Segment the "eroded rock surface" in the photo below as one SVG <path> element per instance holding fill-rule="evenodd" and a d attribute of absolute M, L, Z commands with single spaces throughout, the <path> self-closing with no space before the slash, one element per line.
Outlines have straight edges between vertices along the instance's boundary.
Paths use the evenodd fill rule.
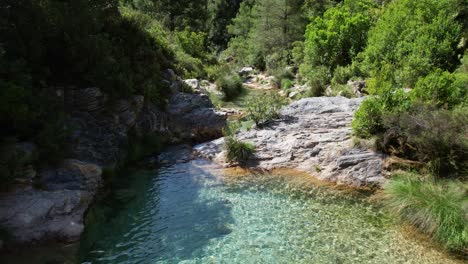
<path fill-rule="evenodd" d="M 271 169 L 285 167 L 306 171 L 320 179 L 353 186 L 382 185 L 385 180 L 382 174 L 382 169 L 384 156 L 369 150 L 353 147 L 351 136 L 351 123 L 355 111 L 364 98 L 349 99 L 342 97 L 319 97 L 302 99 L 282 109 L 281 113 L 282 119 L 260 129 L 252 129 L 248 131 L 239 131 L 236 136 L 243 141 L 255 144 L 257 152 L 247 163 L 247 165 L 265 169 Z M 224 163 L 224 141 L 220 139 L 199 145 L 194 148 L 200 155 Z"/>
<path fill-rule="evenodd" d="M 93 199 L 101 183 L 101 168 L 95 164 L 82 162 L 77 160 L 65 160 L 62 165 L 56 168 L 43 171 L 39 176 L 42 185 L 40 189 L 30 188 L 19 189 L 11 193 L 0 194 L 0 222 L 3 229 L 8 231 L 11 239 L 18 243 L 60 239 L 64 241 L 73 241 L 78 239 L 84 229 L 83 218 L 84 213 Z"/>

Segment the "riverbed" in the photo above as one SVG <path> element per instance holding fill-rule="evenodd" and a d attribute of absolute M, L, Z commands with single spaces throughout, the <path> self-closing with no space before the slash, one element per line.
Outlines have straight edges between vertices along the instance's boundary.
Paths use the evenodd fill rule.
<path fill-rule="evenodd" d="M 330 185 L 315 182 L 311 176 L 287 171 L 264 173 L 222 168 L 206 160 L 198 159 L 187 162 L 164 166 L 157 170 L 145 171 L 134 171 L 119 181 L 111 195 L 96 205 L 89 213 L 87 229 L 80 243 L 76 262 L 83 263 L 260 263 L 455 263 L 460 263 L 423 239 L 414 237 L 401 229 L 375 202 L 370 202 L 368 193 L 340 190 Z"/>

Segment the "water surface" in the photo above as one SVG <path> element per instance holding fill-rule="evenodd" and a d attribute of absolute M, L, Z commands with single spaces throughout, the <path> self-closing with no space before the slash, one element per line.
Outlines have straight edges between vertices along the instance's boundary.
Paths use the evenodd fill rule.
<path fill-rule="evenodd" d="M 439 250 L 421 241 L 404 234 L 378 207 L 366 202 L 358 195 L 345 195 L 328 187 L 321 187 L 290 179 L 297 176 L 253 174 L 240 176 L 224 170 L 204 160 L 195 160 L 190 162 L 164 167 L 155 172 L 137 172 L 130 175 L 120 183 L 113 195 L 103 201 L 91 211 L 89 220 L 93 222 L 89 225 L 80 245 L 79 262 L 88 263 L 287 263 L 458 263 Z"/>

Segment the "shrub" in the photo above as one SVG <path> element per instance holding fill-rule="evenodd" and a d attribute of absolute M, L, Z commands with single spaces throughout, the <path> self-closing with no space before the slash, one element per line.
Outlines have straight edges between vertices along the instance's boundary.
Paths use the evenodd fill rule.
<path fill-rule="evenodd" d="M 368 138 L 377 133 L 382 132 L 383 128 L 383 121 L 382 117 L 383 111 L 381 102 L 378 98 L 374 97 L 370 97 L 362 102 L 361 106 L 359 108 L 356 112 L 352 123 L 352 127 L 354 134 L 360 137 Z"/>
<path fill-rule="evenodd" d="M 294 86 L 294 82 L 289 79 L 282 79 L 281 82 L 281 89 L 287 90 Z"/>
<path fill-rule="evenodd" d="M 312 66 L 325 65 L 330 71 L 340 65 L 342 66 L 350 64 L 355 56 L 364 49 L 367 43 L 367 34 L 373 22 L 373 14 L 372 9 L 376 6 L 373 0 L 347 0 L 343 3 L 329 9 L 320 17 L 314 18 L 308 26 L 305 35 L 304 53 L 305 55 L 304 61 Z"/>
<path fill-rule="evenodd" d="M 461 50 L 457 48 L 461 38 L 461 25 L 456 20 L 458 12 L 457 0 L 400 0 L 390 2 L 385 8 L 383 13 L 374 27 L 369 31 L 368 44 L 366 48 L 360 56 L 364 59 L 363 66 L 371 75 L 376 75 L 388 66 L 386 72 L 388 79 L 395 83 L 397 87 L 413 87 L 420 77 L 426 76 L 435 69 L 439 68 L 445 70 L 453 71 L 459 63 L 458 56 Z"/>
<path fill-rule="evenodd" d="M 237 162 L 241 163 L 247 161 L 247 160 L 255 151 L 255 147 L 254 145 L 250 143 L 246 143 L 239 140 L 234 137 L 229 136 L 225 138 L 226 150 L 226 160 L 229 162 Z"/>
<path fill-rule="evenodd" d="M 447 248 L 451 250 L 468 251 L 468 221 L 465 220 L 468 213 L 468 207 L 466 206 L 468 194 L 468 184 L 459 182 L 432 182 L 418 179 L 418 175 L 408 173 L 396 176 L 385 185 L 384 190 L 386 197 L 386 206 L 401 219 L 415 226 L 420 230 L 434 238 Z"/>
<path fill-rule="evenodd" d="M 311 89 L 308 92 L 308 96 L 314 97 L 323 95 L 325 91 L 327 86 L 330 82 L 330 73 L 327 67 L 321 66 L 316 67 L 312 68 L 306 65 L 302 65 L 300 69 L 300 73 L 307 82 Z"/>
<path fill-rule="evenodd" d="M 411 92 L 411 97 L 413 101 L 422 101 L 429 104 L 450 109 L 460 104 L 468 105 L 468 75 L 460 73 L 450 73 L 439 69 L 424 78 L 420 79 L 416 84 L 415 88 Z"/>
<path fill-rule="evenodd" d="M 351 65 L 345 67 L 339 66 L 334 70 L 333 75 L 332 83 L 335 84 L 347 84 L 348 80 L 350 80 L 354 75 L 354 73 Z"/>
<path fill-rule="evenodd" d="M 397 127 L 401 134 L 403 146 L 398 146 L 412 151 L 414 156 L 421 161 L 428 162 L 428 166 L 431 172 L 437 176 L 454 176 L 468 172 L 468 139 L 466 135 L 468 128 L 468 113 L 467 108 L 461 108 L 454 111 L 442 110 L 435 110 L 424 106 L 422 107 L 415 107 L 412 112 L 399 114 L 394 122 L 389 122 L 388 126 Z"/>
<path fill-rule="evenodd" d="M 229 72 L 220 77 L 216 80 L 216 83 L 218 87 L 224 94 L 224 100 L 227 101 L 234 99 L 237 96 L 242 92 L 243 86 L 242 80 L 240 76 L 236 73 L 234 72 Z"/>
<path fill-rule="evenodd" d="M 287 103 L 286 99 L 282 97 L 276 93 L 272 93 L 270 94 L 262 96 L 257 96 L 249 98 L 246 104 L 247 119 L 254 121 L 256 125 L 261 125 L 272 120 L 279 118 L 279 114 L 281 107 Z"/>

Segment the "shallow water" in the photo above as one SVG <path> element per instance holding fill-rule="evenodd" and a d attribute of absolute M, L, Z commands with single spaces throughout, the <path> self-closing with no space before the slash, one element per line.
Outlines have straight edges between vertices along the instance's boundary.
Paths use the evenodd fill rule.
<path fill-rule="evenodd" d="M 89 225 L 80 245 L 79 262 L 86 263 L 279 263 L 458 263 L 440 251 L 419 240 L 404 235 L 397 226 L 390 221 L 380 209 L 365 201 L 358 195 L 351 198 L 327 187 L 322 187 L 291 181 L 284 175 L 233 175 L 203 159 L 161 168 L 158 172 L 142 172 L 134 173 L 121 183 L 113 195 L 102 202 L 91 211 Z"/>

